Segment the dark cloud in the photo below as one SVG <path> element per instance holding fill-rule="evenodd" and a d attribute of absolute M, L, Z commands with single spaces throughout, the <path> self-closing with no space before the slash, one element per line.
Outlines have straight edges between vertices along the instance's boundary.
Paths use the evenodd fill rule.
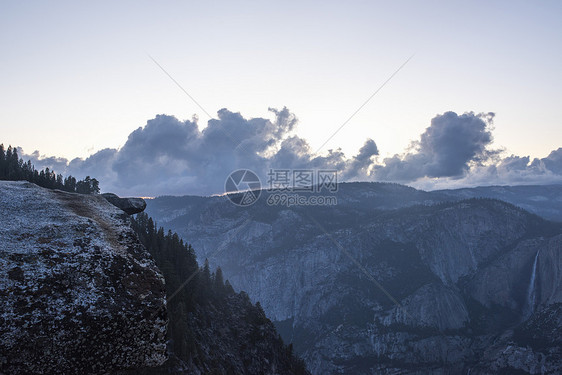
<path fill-rule="evenodd" d="M 226 177 L 235 169 L 250 169 L 256 172 L 265 185 L 269 169 L 336 169 L 341 181 L 360 180 L 401 182 L 425 189 L 496 184 L 521 184 L 562 182 L 562 148 L 553 151 L 545 158 L 532 160 L 527 156 L 515 156 L 501 157 L 499 152 L 491 149 L 493 113 L 477 114 L 470 112 L 459 115 L 451 111 L 432 118 L 430 125 L 406 153 L 385 159 L 377 165 L 378 148 L 374 140 L 368 139 L 355 156 L 348 158 L 340 149 L 330 150 L 322 155 L 315 154 L 306 140 L 293 134 L 298 120 L 286 107 L 281 110 L 271 109 L 274 120 L 259 118 L 246 119 L 241 114 L 222 109 L 218 113 L 217 119 L 210 120 L 205 128 L 200 129 L 196 118 L 182 121 L 172 116 L 159 115 L 131 133 L 121 149 L 103 149 L 85 159 L 76 158 L 70 161 L 63 158 L 41 156 L 37 150 L 24 158 L 30 158 L 37 168 L 51 167 L 58 173 L 71 174 L 80 179 L 88 175 L 98 178 L 104 191 L 112 191 L 122 195 L 135 195 L 152 196 L 168 194 L 179 195 L 190 194 L 207 195 L 223 192 Z"/>
<path fill-rule="evenodd" d="M 82 178 L 86 176 L 90 176 L 98 178 L 101 181 L 114 179 L 116 175 L 115 171 L 113 169 L 113 162 L 118 152 L 114 149 L 107 148 L 97 152 L 85 159 L 77 158 L 70 161 L 66 170 L 67 173 Z"/>
<path fill-rule="evenodd" d="M 341 172 L 345 170 L 347 161 L 345 156 L 341 150 L 328 150 L 328 154 L 325 156 L 314 155 L 308 143 L 303 139 L 297 136 L 290 136 L 282 141 L 280 147 L 271 157 L 268 161 L 268 167 L 282 169 L 286 168 L 303 169 L 309 168 L 326 169 L 334 169 Z"/>
<path fill-rule="evenodd" d="M 376 180 L 408 182 L 424 177 L 452 177 L 459 178 L 465 175 L 473 163 L 480 163 L 488 159 L 494 153 L 486 149 L 492 142 L 491 126 L 494 115 L 493 113 L 481 114 L 475 114 L 471 112 L 458 115 L 454 112 L 447 112 L 432 118 L 431 124 L 414 144 L 414 150 L 402 155 L 394 155 L 393 157 L 384 159 L 384 165 L 376 168 L 374 173 Z"/>
<path fill-rule="evenodd" d="M 526 170 L 528 167 L 530 159 L 528 156 L 521 157 L 519 156 L 512 155 L 501 160 L 497 166 L 499 170 L 503 170 L 507 172 L 516 171 Z"/>
<path fill-rule="evenodd" d="M 344 179 L 349 180 L 365 178 L 370 173 L 369 169 L 373 164 L 373 156 L 379 155 L 378 148 L 376 144 L 372 139 L 368 139 L 365 143 L 360 149 L 358 154 L 350 161 L 349 166 L 345 169 Z"/>
<path fill-rule="evenodd" d="M 55 157 L 48 157 L 44 155 L 40 155 L 40 152 L 37 150 L 30 154 L 25 154 L 21 148 L 18 148 L 18 154 L 27 160 L 31 160 L 36 169 L 41 170 L 39 169 L 49 168 L 53 170 L 57 173 L 66 170 L 69 161 L 65 158 Z"/>
<path fill-rule="evenodd" d="M 562 148 L 557 148 L 559 149 L 553 151 L 545 158 L 539 159 L 535 159 L 532 164 L 532 166 L 539 168 L 543 167 L 549 171 L 556 174 L 562 175 Z"/>

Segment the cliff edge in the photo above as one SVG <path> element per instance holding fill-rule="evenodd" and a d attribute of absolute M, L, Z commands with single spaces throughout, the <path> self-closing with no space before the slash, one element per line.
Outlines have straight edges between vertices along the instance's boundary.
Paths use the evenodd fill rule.
<path fill-rule="evenodd" d="M 98 195 L 84 195 L 45 189 L 27 182 L 0 181 L 0 294 L 2 301 L 0 308 L 0 373 L 10 374 L 23 373 L 108 373 L 119 370 L 158 366 L 166 361 L 166 333 L 167 321 L 164 279 L 154 262 L 131 228 L 128 215 Z"/>

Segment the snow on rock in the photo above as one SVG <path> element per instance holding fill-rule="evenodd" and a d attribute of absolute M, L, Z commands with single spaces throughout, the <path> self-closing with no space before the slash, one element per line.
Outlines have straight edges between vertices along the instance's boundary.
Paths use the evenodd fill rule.
<path fill-rule="evenodd" d="M 139 242 L 129 224 L 128 216 L 101 196 L 76 194 L 41 188 L 31 183 L 0 181 L 0 335 L 0 373 L 12 374 L 27 373 L 108 373 L 118 370 L 160 365 L 167 359 L 165 338 L 167 323 L 164 279 L 147 251 Z"/>

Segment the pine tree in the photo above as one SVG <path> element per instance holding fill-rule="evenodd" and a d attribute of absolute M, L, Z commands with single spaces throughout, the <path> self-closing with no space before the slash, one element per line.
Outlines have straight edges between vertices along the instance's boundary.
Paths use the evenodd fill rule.
<path fill-rule="evenodd" d="M 93 178 L 90 181 L 90 185 L 89 194 L 99 194 L 100 192 L 99 183 L 97 179 Z"/>
<path fill-rule="evenodd" d="M 5 166 L 5 153 L 3 144 L 0 144 L 0 180 L 5 178 L 5 172 L 4 174 Z"/>
<path fill-rule="evenodd" d="M 226 279 L 225 284 L 225 291 L 227 295 L 230 295 L 235 294 L 235 293 L 234 289 L 228 279 L 227 281 Z"/>
<path fill-rule="evenodd" d="M 224 291 L 224 282 L 222 270 L 219 266 L 215 272 L 214 279 L 214 289 L 217 294 L 222 295 Z"/>
<path fill-rule="evenodd" d="M 264 311 L 262 307 L 260 302 L 258 300 L 255 305 L 258 315 L 259 316 L 263 318 L 267 317 L 266 316 Z"/>
<path fill-rule="evenodd" d="M 210 270 L 209 263 L 208 259 L 206 257 L 204 264 L 204 266 L 201 272 L 203 281 L 206 285 L 210 285 L 211 281 L 211 274 Z"/>

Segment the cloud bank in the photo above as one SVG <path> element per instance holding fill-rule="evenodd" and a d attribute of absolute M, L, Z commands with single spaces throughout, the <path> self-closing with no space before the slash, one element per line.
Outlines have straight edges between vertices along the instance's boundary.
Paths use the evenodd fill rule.
<path fill-rule="evenodd" d="M 368 139 L 355 156 L 348 157 L 340 150 L 330 150 L 324 155 L 314 154 L 306 140 L 293 134 L 298 120 L 286 107 L 281 110 L 270 109 L 275 119 L 256 118 L 246 119 L 240 114 L 222 108 L 217 114 L 217 119 L 210 120 L 205 128 L 200 129 L 196 119 L 182 121 L 172 116 L 158 115 L 131 133 L 121 149 L 103 149 L 85 159 L 78 158 L 71 160 L 55 157 L 44 157 L 37 151 L 23 157 L 31 160 L 37 168 L 50 167 L 58 173 L 69 174 L 82 178 L 88 175 L 98 178 L 103 191 L 111 191 L 123 195 L 155 196 L 160 195 L 183 195 L 187 194 L 206 195 L 223 193 L 226 177 L 235 169 L 250 169 L 257 173 L 265 186 L 269 169 L 337 169 L 340 181 L 393 181 L 427 189 L 496 184 L 562 183 L 562 148 L 554 151 L 546 158 L 530 160 L 528 156 L 501 156 L 501 152 L 492 148 L 493 113 L 478 113 L 468 112 L 461 115 L 450 112 L 435 116 L 428 127 L 406 152 L 378 161 L 379 149 L 373 139 Z"/>

